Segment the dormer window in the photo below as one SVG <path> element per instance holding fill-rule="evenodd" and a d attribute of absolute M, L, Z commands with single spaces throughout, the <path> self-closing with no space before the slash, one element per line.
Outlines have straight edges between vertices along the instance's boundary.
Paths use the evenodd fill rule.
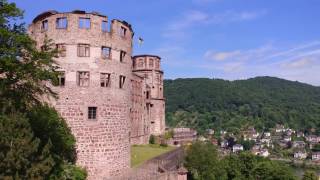
<path fill-rule="evenodd" d="M 120 35 L 121 37 L 125 37 L 126 36 L 126 32 L 127 30 L 125 27 L 121 26 L 120 31 Z"/>
<path fill-rule="evenodd" d="M 43 31 L 47 31 L 48 29 L 48 20 L 44 20 L 43 22 L 42 20 L 41 29 Z"/>
<path fill-rule="evenodd" d="M 60 17 L 62 18 L 57 18 L 56 21 L 56 28 L 59 29 L 67 29 L 67 18 L 65 17 Z"/>
<path fill-rule="evenodd" d="M 80 17 L 79 20 L 79 28 L 82 29 L 90 29 L 91 23 L 90 18 L 84 18 Z"/>

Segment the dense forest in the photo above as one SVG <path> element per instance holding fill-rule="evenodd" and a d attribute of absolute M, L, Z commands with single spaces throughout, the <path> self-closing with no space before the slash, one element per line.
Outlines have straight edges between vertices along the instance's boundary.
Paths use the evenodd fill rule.
<path fill-rule="evenodd" d="M 277 124 L 283 124 L 288 127 L 304 131 L 312 131 L 320 135 L 320 88 L 306 84 L 272 77 L 259 77 L 246 80 L 229 81 L 218 79 L 199 78 L 187 79 L 165 80 L 166 114 L 166 120 L 168 125 L 173 127 L 180 126 L 185 126 L 195 128 L 203 133 L 206 129 L 212 128 L 218 131 L 222 129 L 236 132 L 245 127 L 250 126 L 254 126 L 258 129 L 266 129 L 274 127 Z"/>

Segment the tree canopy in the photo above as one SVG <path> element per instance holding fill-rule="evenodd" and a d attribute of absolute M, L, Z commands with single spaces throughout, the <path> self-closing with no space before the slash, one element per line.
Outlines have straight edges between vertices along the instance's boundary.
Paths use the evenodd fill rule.
<path fill-rule="evenodd" d="M 164 91 L 166 99 L 166 121 L 169 126 L 186 126 L 194 128 L 202 132 L 210 128 L 221 129 L 235 131 L 239 130 L 242 126 L 254 126 L 258 129 L 270 128 L 274 127 L 277 123 L 286 125 L 299 130 L 309 130 L 315 127 L 320 134 L 320 88 L 306 84 L 270 77 L 258 77 L 246 80 L 229 81 L 218 79 L 194 78 L 187 79 L 165 80 L 164 85 Z"/>
<path fill-rule="evenodd" d="M 86 178 L 86 172 L 74 164 L 76 160 L 75 139 L 63 118 L 59 115 L 55 109 L 46 104 L 43 100 L 48 96 L 56 98 L 58 97 L 50 88 L 50 84 L 57 82 L 57 77 L 56 66 L 53 60 L 57 52 L 51 40 L 47 39 L 44 41 L 41 50 L 36 49 L 36 43 L 27 35 L 24 24 L 16 20 L 22 19 L 23 12 L 13 3 L 9 3 L 5 0 L 0 0 L 0 179 L 77 179 L 81 180 Z"/>

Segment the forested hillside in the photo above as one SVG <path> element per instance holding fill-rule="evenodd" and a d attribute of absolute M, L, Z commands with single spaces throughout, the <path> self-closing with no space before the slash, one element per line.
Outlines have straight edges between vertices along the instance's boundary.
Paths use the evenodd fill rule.
<path fill-rule="evenodd" d="M 253 125 L 259 129 L 275 127 L 275 124 L 280 123 L 296 129 L 305 130 L 311 130 L 315 129 L 316 133 L 320 134 L 320 87 L 317 87 L 301 83 L 270 77 L 258 77 L 246 80 L 228 81 L 217 79 L 196 78 L 192 79 L 187 79 L 165 80 L 166 114 L 166 121 L 169 126 L 186 126 L 195 128 L 203 132 L 206 129 L 210 128 L 237 131 L 243 127 Z"/>

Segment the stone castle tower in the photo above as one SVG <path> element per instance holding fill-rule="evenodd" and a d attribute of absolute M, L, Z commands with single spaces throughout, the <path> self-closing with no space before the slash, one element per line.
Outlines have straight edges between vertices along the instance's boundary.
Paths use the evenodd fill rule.
<path fill-rule="evenodd" d="M 59 51 L 59 56 L 56 61 L 60 69 L 59 85 L 51 88 L 60 95 L 58 100 L 49 101 L 65 119 L 76 138 L 77 158 L 77 164 L 86 168 L 89 174 L 88 179 L 99 179 L 116 176 L 130 168 L 130 144 L 140 144 L 147 143 L 150 134 L 160 134 L 164 132 L 165 123 L 164 118 L 163 80 L 163 73 L 160 69 L 160 57 L 144 55 L 132 57 L 133 31 L 130 24 L 124 21 L 116 20 L 109 21 L 107 17 L 95 12 L 77 11 L 62 13 L 55 11 L 48 11 L 36 16 L 29 28 L 29 34 L 37 43 L 38 48 L 42 47 L 45 37 L 52 39 Z M 143 67 L 136 64 L 141 58 L 143 62 Z"/>

